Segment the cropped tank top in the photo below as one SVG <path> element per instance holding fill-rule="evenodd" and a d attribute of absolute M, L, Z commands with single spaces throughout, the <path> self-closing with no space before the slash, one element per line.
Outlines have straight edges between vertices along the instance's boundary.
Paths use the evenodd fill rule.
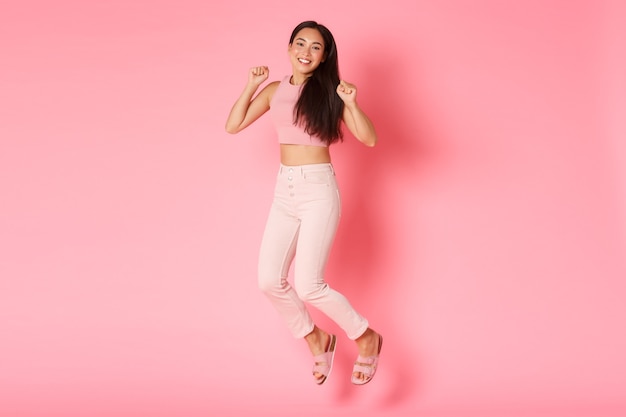
<path fill-rule="evenodd" d="M 320 140 L 318 137 L 307 134 L 301 126 L 294 124 L 294 108 L 297 102 L 302 85 L 294 85 L 290 83 L 290 76 L 285 76 L 280 82 L 273 95 L 270 105 L 270 115 L 277 131 L 279 144 L 287 144 L 317 146 L 327 147 L 328 145 Z"/>

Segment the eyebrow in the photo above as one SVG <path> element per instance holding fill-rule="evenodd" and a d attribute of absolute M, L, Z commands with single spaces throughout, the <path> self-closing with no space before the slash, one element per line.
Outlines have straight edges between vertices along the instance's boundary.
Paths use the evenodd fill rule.
<path fill-rule="evenodd" d="M 317 45 L 323 46 L 323 44 L 319 42 L 315 41 L 311 42 L 314 44 L 319 44 Z M 306 39 L 302 38 L 298 38 L 295 40 L 301 40 L 307 42 L 309 42 Z"/>

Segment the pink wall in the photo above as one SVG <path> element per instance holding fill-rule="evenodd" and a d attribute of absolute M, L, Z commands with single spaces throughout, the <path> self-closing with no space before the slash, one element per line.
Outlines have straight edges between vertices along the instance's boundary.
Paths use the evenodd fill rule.
<path fill-rule="evenodd" d="M 270 415 L 277 416 L 361 415 L 484 416 L 623 416 L 626 411 L 626 339 L 624 333 L 626 282 L 626 121 L 626 6 L 623 1 L 489 0 L 318 2 L 303 5 L 279 0 L 230 2 L 178 1 L 38 2 L 29 0 L 1 6 L 0 90 L 0 415 L 9 417 Z M 265 298 L 256 289 L 256 256 L 279 156 L 267 117 L 234 138 L 223 131 L 224 120 L 252 65 L 269 65 L 273 80 L 289 71 L 285 44 L 294 25 L 311 17 L 329 26 L 337 38 L 342 75 L 360 87 L 359 100 L 379 129 L 380 145 L 369 150 L 350 138 L 334 149 L 334 159 L 343 191 L 344 215 L 327 276 L 386 335 L 381 367 L 374 383 L 357 389 L 348 383 L 356 349 L 342 334 L 332 379 L 320 389 L 309 378 L 310 357 L 303 342 L 292 339 Z M 323 317 L 316 316 L 329 330 L 338 330 Z"/>

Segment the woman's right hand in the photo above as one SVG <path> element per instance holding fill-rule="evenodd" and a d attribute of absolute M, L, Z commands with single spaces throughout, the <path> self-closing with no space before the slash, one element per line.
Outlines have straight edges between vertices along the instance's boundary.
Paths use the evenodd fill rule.
<path fill-rule="evenodd" d="M 269 105 L 272 94 L 278 83 L 278 81 L 269 84 L 264 88 L 255 96 L 256 91 L 261 84 L 269 78 L 269 69 L 266 65 L 249 68 L 248 81 L 243 91 L 232 107 L 226 122 L 225 128 L 228 133 L 236 133 L 244 129 L 256 120 L 269 109 Z"/>
<path fill-rule="evenodd" d="M 269 68 L 266 66 L 258 66 L 250 68 L 248 78 L 248 83 L 253 86 L 257 87 L 269 78 Z"/>

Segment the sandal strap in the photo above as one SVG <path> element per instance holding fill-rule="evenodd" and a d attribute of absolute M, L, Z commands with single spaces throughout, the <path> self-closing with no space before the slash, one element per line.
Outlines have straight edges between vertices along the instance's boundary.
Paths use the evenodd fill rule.
<path fill-rule="evenodd" d="M 365 364 L 355 363 L 353 369 L 353 373 L 361 373 L 368 377 L 372 376 L 375 372 L 376 368 L 376 364 Z"/>
<path fill-rule="evenodd" d="M 329 343 L 328 350 L 324 352 L 313 357 L 314 361 L 314 365 L 312 371 L 313 375 L 317 374 L 321 374 L 322 376 L 316 378 L 318 383 L 318 384 L 324 382 L 326 378 L 329 375 L 332 368 L 333 357 L 335 349 L 336 341 L 336 337 L 332 334 Z"/>
<path fill-rule="evenodd" d="M 313 374 L 317 373 L 327 376 L 330 370 L 330 366 L 328 365 L 315 365 L 312 370 Z"/>
<path fill-rule="evenodd" d="M 315 363 L 329 363 L 332 357 L 332 352 L 326 352 L 321 354 L 320 354 L 313 357 Z"/>
<path fill-rule="evenodd" d="M 356 360 L 356 363 L 358 363 L 366 365 L 370 365 L 375 364 L 378 360 L 379 356 L 377 355 L 366 357 L 361 356 L 359 354 Z"/>
<path fill-rule="evenodd" d="M 363 385 L 367 383 L 372 379 L 376 372 L 381 350 L 382 342 L 382 336 L 380 336 L 378 349 L 378 353 L 373 356 L 363 357 L 365 356 L 358 355 L 357 360 L 355 361 L 353 369 L 352 382 L 357 385 Z M 361 377 L 358 377 L 354 374 L 361 374 Z"/>

